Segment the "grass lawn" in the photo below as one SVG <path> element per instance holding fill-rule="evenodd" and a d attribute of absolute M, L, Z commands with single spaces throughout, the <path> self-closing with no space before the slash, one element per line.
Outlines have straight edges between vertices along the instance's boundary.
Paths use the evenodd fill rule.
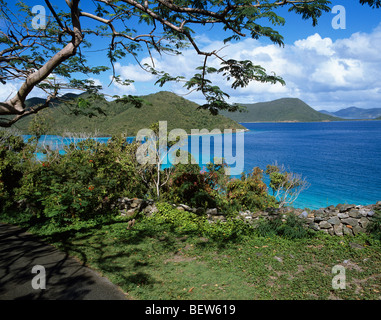
<path fill-rule="evenodd" d="M 103 224 L 93 222 L 79 223 L 69 228 L 61 228 L 44 226 L 32 227 L 30 231 L 38 234 L 52 244 L 76 257 L 85 264 L 101 273 L 128 293 L 130 299 L 168 299 L 172 300 L 187 299 L 226 299 L 241 300 L 279 299 L 283 300 L 294 299 L 381 299 L 381 249 L 380 242 L 364 235 L 353 237 L 333 237 L 320 233 L 312 238 L 288 240 L 278 236 L 262 237 L 253 235 L 241 237 L 235 240 L 216 241 L 196 233 L 187 234 L 169 225 L 148 219 L 137 220 L 133 227 L 128 230 L 128 220 L 113 220 Z M 336 264 L 345 267 L 346 289 L 332 289 L 332 280 L 336 274 L 332 273 L 332 269 Z M 0 220 L 5 221 L 3 216 Z"/>

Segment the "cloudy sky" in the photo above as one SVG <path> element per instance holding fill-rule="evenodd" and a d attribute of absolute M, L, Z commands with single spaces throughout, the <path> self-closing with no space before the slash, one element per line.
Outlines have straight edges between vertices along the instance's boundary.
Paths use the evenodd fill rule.
<path fill-rule="evenodd" d="M 344 28 L 344 20 L 337 17 L 344 17 L 344 11 L 327 13 L 320 19 L 317 27 L 312 27 L 310 21 L 303 21 L 299 16 L 291 15 L 286 12 L 280 12 L 286 19 L 286 25 L 278 29 L 284 37 L 285 47 L 279 47 L 264 39 L 256 40 L 248 38 L 225 46 L 222 41 L 224 34 L 216 29 L 199 29 L 196 39 L 201 50 L 212 50 L 221 49 L 220 55 L 239 60 L 250 60 L 264 67 L 269 72 L 274 72 L 286 81 L 286 86 L 254 83 L 244 88 L 232 90 L 227 82 L 217 76 L 211 79 L 230 95 L 229 103 L 252 103 L 272 100 L 284 97 L 298 97 L 317 110 L 325 109 L 331 111 L 352 106 L 367 108 L 381 107 L 381 10 L 374 10 L 360 5 L 358 0 L 332 1 L 345 8 L 345 29 L 336 29 L 335 20 Z M 124 88 L 116 83 L 110 84 L 110 72 L 97 76 L 93 80 L 103 85 L 105 94 L 128 94 L 143 95 L 163 90 L 167 90 L 179 94 L 187 94 L 182 84 L 167 84 L 162 88 L 154 86 L 155 78 L 141 69 L 132 59 L 127 58 L 115 64 L 116 73 L 124 79 L 135 80 L 134 84 Z M 198 57 L 194 50 L 190 49 L 183 52 L 182 56 L 175 56 L 153 54 L 156 68 L 174 75 L 190 77 L 195 73 L 195 68 L 202 65 L 203 57 Z M 0 87 L 0 99 L 4 99 L 20 85 L 15 82 Z M 202 96 L 196 93 L 183 96 L 198 103 L 204 103 Z M 139 58 L 141 63 L 152 63 L 147 53 L 143 53 Z M 89 53 L 89 61 L 99 62 L 99 52 L 96 56 Z M 102 47 L 102 43 L 95 43 L 95 48 Z M 218 66 L 217 61 L 211 61 L 212 65 Z M 41 95 L 36 90 L 33 95 Z"/>

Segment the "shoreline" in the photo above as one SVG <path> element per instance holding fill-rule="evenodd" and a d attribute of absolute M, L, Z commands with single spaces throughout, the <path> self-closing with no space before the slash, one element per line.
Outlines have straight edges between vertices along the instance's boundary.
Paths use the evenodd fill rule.
<path fill-rule="evenodd" d="M 244 123 L 252 124 L 255 123 L 326 123 L 337 122 L 341 122 L 346 121 L 344 122 L 349 122 L 354 121 L 352 122 L 371 121 L 381 121 L 381 119 L 342 119 L 338 120 L 326 120 L 312 121 L 314 120 L 309 121 L 291 120 L 268 121 L 256 121 L 250 122 L 244 121 L 246 122 L 237 122 L 241 124 Z"/>

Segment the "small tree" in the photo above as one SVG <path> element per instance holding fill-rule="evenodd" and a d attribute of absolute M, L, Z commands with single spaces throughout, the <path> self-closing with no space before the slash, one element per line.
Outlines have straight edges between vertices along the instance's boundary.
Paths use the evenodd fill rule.
<path fill-rule="evenodd" d="M 148 135 L 148 139 L 142 143 L 146 143 L 146 148 L 138 149 L 137 159 L 140 164 L 137 169 L 142 179 L 150 190 L 154 189 L 154 192 L 157 199 L 160 199 L 160 190 L 168 181 L 173 170 L 173 167 L 162 168 L 164 167 L 162 166 L 168 163 L 172 145 L 173 147 L 176 143 L 180 146 L 183 141 L 178 135 L 175 141 L 171 141 L 170 133 L 167 132 L 166 127 L 162 128 L 159 122 L 151 125 L 148 131 L 145 129 L 141 130 L 144 132 L 143 136 Z M 138 137 L 140 132 L 139 130 Z"/>
<path fill-rule="evenodd" d="M 301 192 L 307 189 L 310 185 L 304 177 L 300 174 L 295 173 L 286 170 L 284 165 L 279 166 L 275 161 L 275 164 L 267 166 L 265 173 L 269 175 L 270 181 L 269 185 L 272 190 L 274 196 L 279 202 L 279 207 L 282 207 L 293 204 L 299 196 Z"/>

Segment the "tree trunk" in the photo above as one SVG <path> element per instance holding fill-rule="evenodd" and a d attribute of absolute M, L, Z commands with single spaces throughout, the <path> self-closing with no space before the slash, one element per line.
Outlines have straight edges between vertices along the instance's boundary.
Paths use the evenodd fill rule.
<path fill-rule="evenodd" d="M 81 27 L 79 19 L 79 11 L 78 6 L 79 0 L 73 0 L 70 4 L 71 14 L 73 26 L 73 30 L 69 31 L 72 37 L 71 42 L 67 44 L 64 48 L 57 53 L 39 69 L 28 76 L 14 97 L 0 104 L 0 115 L 22 115 L 25 111 L 25 101 L 30 92 L 34 89 L 35 86 L 47 78 L 54 70 L 59 65 L 70 57 L 75 55 L 79 46 L 82 42 L 84 37 L 81 31 Z"/>

